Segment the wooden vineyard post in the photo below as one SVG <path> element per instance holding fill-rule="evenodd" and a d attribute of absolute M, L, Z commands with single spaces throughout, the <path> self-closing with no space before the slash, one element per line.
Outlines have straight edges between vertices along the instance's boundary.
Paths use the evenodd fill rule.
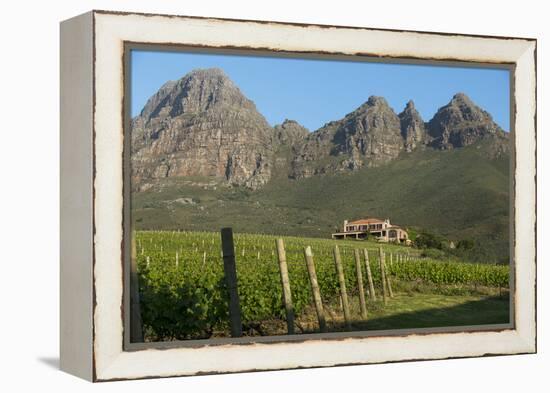
<path fill-rule="evenodd" d="M 285 306 L 287 323 L 287 331 L 290 335 L 294 334 L 294 315 L 291 292 L 286 257 L 286 253 L 283 239 L 277 239 L 276 242 L 279 265 L 280 274 L 282 287 L 283 291 L 283 301 Z"/>
<path fill-rule="evenodd" d="M 143 332 L 141 322 L 141 314 L 139 290 L 139 280 L 137 271 L 136 250 L 135 237 L 132 235 L 131 246 L 131 255 L 130 278 L 130 342 L 143 342 Z"/>
<path fill-rule="evenodd" d="M 325 332 L 327 331 L 324 313 L 322 301 L 317 279 L 311 248 L 312 247 L 308 246 L 304 248 L 304 253 L 309 277 L 318 319 L 320 331 Z"/>
<path fill-rule="evenodd" d="M 340 293 L 342 300 L 345 321 L 348 328 L 352 327 L 351 326 L 350 317 L 349 304 L 348 300 L 344 273 L 340 253 L 337 244 L 334 248 L 334 259 L 339 282 Z"/>
<path fill-rule="evenodd" d="M 223 256 L 225 280 L 229 296 L 229 312 L 231 331 L 232 337 L 242 337 L 242 328 L 238 290 L 237 281 L 236 265 L 235 261 L 233 237 L 233 233 L 231 228 L 222 228 L 221 233 L 221 237 Z"/>
<path fill-rule="evenodd" d="M 355 263 L 357 279 L 357 283 L 359 294 L 360 307 L 361 313 L 361 317 L 366 320 L 367 317 L 367 310 L 364 291 L 363 280 L 361 265 L 361 259 L 360 254 L 358 249 L 354 250 Z"/>
<path fill-rule="evenodd" d="M 363 250 L 364 254 L 367 277 L 369 288 L 370 295 L 373 301 L 376 301 L 376 296 L 373 281 L 372 274 L 370 266 L 368 251 L 365 247 Z"/>
<path fill-rule="evenodd" d="M 387 284 L 385 270 L 385 257 L 381 247 L 379 247 L 379 264 L 381 273 L 381 277 L 383 293 L 383 298 L 384 304 L 387 304 Z"/>
<path fill-rule="evenodd" d="M 391 276 L 390 272 L 387 270 L 387 266 L 385 264 L 385 260 L 384 263 L 384 268 L 386 277 L 387 285 L 388 289 L 389 297 L 392 298 L 394 297 L 391 284 L 391 280 L 390 276 Z"/>

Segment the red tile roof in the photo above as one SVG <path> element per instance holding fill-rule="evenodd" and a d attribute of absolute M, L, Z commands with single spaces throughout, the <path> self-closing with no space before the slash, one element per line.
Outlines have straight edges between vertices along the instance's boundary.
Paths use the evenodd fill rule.
<path fill-rule="evenodd" d="M 354 221 L 348 222 L 348 225 L 355 225 L 370 224 L 374 224 L 383 223 L 386 221 L 376 218 L 368 218 L 366 219 L 362 219 Z"/>

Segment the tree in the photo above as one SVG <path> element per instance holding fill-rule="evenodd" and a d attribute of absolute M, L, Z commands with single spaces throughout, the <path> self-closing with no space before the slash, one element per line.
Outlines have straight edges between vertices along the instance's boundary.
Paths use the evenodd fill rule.
<path fill-rule="evenodd" d="M 416 237 L 415 242 L 415 246 L 419 248 L 428 248 L 437 249 L 441 250 L 445 248 L 447 244 L 446 239 L 441 236 L 425 231 L 420 231 Z"/>
<path fill-rule="evenodd" d="M 470 250 L 474 248 L 475 244 L 473 240 L 471 239 L 462 239 L 464 240 L 460 240 L 457 244 L 457 249 L 464 250 Z"/>

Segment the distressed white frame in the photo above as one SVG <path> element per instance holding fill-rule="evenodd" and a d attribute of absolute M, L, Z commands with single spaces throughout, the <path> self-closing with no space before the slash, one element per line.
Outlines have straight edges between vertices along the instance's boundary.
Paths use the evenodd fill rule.
<path fill-rule="evenodd" d="M 536 94 L 536 40 L 378 30 L 358 28 L 315 26 L 153 15 L 92 12 L 79 18 L 91 19 L 94 63 L 91 87 L 94 101 L 92 134 L 94 171 L 93 218 L 95 233 L 93 237 L 93 290 L 84 301 L 93 304 L 92 357 L 88 353 L 71 355 L 75 362 L 81 362 L 85 372 L 74 372 L 88 379 L 105 380 L 212 373 L 330 366 L 334 365 L 524 353 L 536 352 L 536 253 L 535 242 L 536 220 Z M 121 309 L 123 298 L 122 242 L 123 236 L 123 78 L 123 62 L 124 42 L 219 47 L 252 48 L 283 51 L 335 53 L 349 55 L 363 54 L 399 58 L 435 59 L 492 63 L 515 63 L 514 81 L 516 145 L 515 194 L 515 328 L 499 331 L 416 334 L 394 337 L 357 337 L 335 340 L 311 339 L 302 343 L 285 342 L 277 343 L 232 344 L 194 348 L 149 349 L 124 351 Z"/>

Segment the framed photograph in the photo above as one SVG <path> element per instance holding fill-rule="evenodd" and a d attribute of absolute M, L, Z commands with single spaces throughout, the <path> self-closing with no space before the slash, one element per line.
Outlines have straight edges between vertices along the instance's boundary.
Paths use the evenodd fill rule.
<path fill-rule="evenodd" d="M 529 353 L 536 352 L 536 39 L 530 39 L 161 15 L 93 11 L 61 23 L 61 369 L 91 381 L 113 380 Z"/>

